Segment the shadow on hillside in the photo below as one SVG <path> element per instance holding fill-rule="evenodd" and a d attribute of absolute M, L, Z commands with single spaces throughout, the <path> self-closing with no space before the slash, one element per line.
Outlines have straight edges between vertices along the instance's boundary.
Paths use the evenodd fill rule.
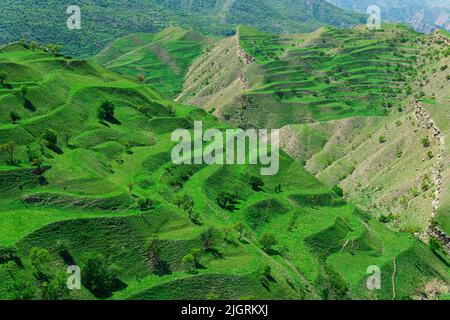
<path fill-rule="evenodd" d="M 24 107 L 29 110 L 33 112 L 37 111 L 36 110 L 36 108 L 31 101 L 30 101 L 26 98 L 24 98 Z"/>
<path fill-rule="evenodd" d="M 107 127 L 110 127 L 110 124 L 119 125 L 123 124 L 117 119 L 118 118 L 112 117 L 110 118 L 109 118 L 97 121 L 99 122 L 99 123 Z"/>
<path fill-rule="evenodd" d="M 60 155 L 64 153 L 62 149 L 55 145 L 53 146 L 49 146 L 49 149 L 56 153 L 56 154 Z"/>
<path fill-rule="evenodd" d="M 111 290 L 107 291 L 91 290 L 90 289 L 91 292 L 96 298 L 101 299 L 106 299 L 110 298 L 113 294 L 114 292 L 122 290 L 126 288 L 127 286 L 128 285 L 119 279 L 115 279 L 112 285 L 112 286 Z"/>

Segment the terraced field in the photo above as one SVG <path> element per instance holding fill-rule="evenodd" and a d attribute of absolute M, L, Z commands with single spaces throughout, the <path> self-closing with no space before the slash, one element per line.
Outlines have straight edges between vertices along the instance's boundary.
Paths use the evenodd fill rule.
<path fill-rule="evenodd" d="M 433 252 L 410 234 L 391 231 L 378 221 L 338 196 L 284 152 L 281 156 L 279 174 L 261 177 L 257 189 L 252 182 L 259 171 L 259 166 L 175 165 L 170 161 L 172 131 L 177 128 L 191 129 L 194 120 L 202 120 L 205 127 L 228 128 L 205 111 L 168 100 L 155 89 L 132 78 L 120 76 L 89 61 L 70 59 L 35 48 L 27 49 L 22 44 L 1 48 L 0 66 L 5 72 L 0 88 L 0 144 L 14 141 L 11 155 L 4 147 L 0 155 L 0 244 L 2 251 L 0 262 L 0 299 L 46 298 L 51 299 L 214 299 L 321 299 L 372 298 L 399 299 L 428 296 L 424 287 L 432 282 L 450 283 L 447 258 L 438 251 Z M 112 286 L 98 288 L 83 280 L 82 290 L 67 291 L 61 277 L 69 264 L 80 265 L 83 276 L 88 274 L 93 257 L 87 253 L 101 254 L 102 267 L 110 270 Z M 375 292 L 366 289 L 367 268 L 376 264 L 382 269 L 382 289 Z M 103 117 L 98 111 L 103 99 L 115 105 L 113 116 Z M 232 191 L 233 200 L 230 205 L 219 206 L 224 191 Z M 277 240 L 267 247 L 261 239 L 270 232 Z M 254 96 L 263 95 L 255 89 Z"/>
<path fill-rule="evenodd" d="M 412 31 L 402 26 L 386 25 L 384 29 L 378 32 L 357 28 L 349 30 L 324 28 L 310 34 L 290 35 L 283 36 L 267 34 L 245 26 L 239 26 L 237 40 L 241 48 L 257 60 L 243 71 L 244 87 L 239 95 L 230 102 L 218 103 L 216 115 L 229 122 L 262 127 L 280 127 L 291 123 L 307 123 L 359 116 L 371 116 L 384 115 L 401 97 L 406 84 L 415 76 L 412 65 L 416 55 L 421 49 L 420 36 Z M 197 92 L 186 92 L 184 101 L 198 101 Z M 223 94 L 219 86 L 216 91 L 216 95 Z"/>
<path fill-rule="evenodd" d="M 199 56 L 209 41 L 207 37 L 195 31 L 187 31 L 180 28 L 171 27 L 155 34 L 132 34 L 117 40 L 97 55 L 94 59 L 94 61 L 113 71 L 136 78 L 140 74 L 142 77 L 142 81 L 151 85 L 168 97 L 172 97 L 180 91 L 182 86 L 184 77 L 193 60 Z"/>

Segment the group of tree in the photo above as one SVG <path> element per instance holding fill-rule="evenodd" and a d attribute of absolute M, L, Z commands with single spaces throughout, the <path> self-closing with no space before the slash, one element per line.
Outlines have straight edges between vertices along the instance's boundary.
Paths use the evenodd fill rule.
<path fill-rule="evenodd" d="M 97 297 L 108 297 L 120 284 L 118 277 L 120 270 L 116 265 L 109 263 L 107 259 L 102 254 L 96 253 L 87 253 L 84 258 L 84 264 L 81 273 L 82 284 Z"/>

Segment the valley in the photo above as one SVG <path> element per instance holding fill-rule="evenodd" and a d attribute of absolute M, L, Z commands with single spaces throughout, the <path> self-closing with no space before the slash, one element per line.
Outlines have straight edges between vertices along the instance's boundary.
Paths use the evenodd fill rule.
<path fill-rule="evenodd" d="M 348 27 L 361 18 L 317 1 L 300 1 L 297 7 L 315 13 L 302 22 L 282 4 L 264 0 L 258 10 L 272 10 L 274 16 L 263 25 L 248 14 L 250 1 L 192 1 L 188 7 L 177 1 L 153 1 L 145 3 L 165 17 L 143 30 L 118 29 L 113 34 L 105 31 L 87 39 L 105 38 L 93 47 L 70 44 L 65 49 L 23 40 L 0 46 L 0 299 L 87 300 L 359 300 L 448 299 L 449 275 L 450 194 L 449 105 L 450 52 L 447 33 L 421 34 L 401 24 L 384 24 L 382 30 L 369 30 L 364 26 Z M 191 135 L 199 122 L 203 129 L 279 129 L 281 138 L 280 167 L 276 175 L 261 175 L 262 164 L 223 165 L 192 161 L 176 165 L 170 155 L 174 148 L 173 131 L 184 128 Z M 80 266 L 81 290 L 66 288 L 66 267 Z M 368 290 L 367 279 L 374 265 L 381 271 L 381 289 Z M 262 147 L 247 144 L 246 154 L 256 154 Z M 235 147 L 222 149 L 222 153 L 235 152 Z M 333 23 L 320 23 L 328 15 Z M 208 142 L 191 151 L 204 150 Z M 69 56 L 80 51 L 83 58 Z M 166 24 L 178 19 L 181 25 Z"/>

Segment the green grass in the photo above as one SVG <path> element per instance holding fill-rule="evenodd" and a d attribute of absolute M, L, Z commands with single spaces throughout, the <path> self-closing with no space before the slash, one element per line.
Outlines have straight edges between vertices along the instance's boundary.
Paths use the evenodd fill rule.
<path fill-rule="evenodd" d="M 381 116 L 389 113 L 389 106 L 399 103 L 406 95 L 405 88 L 415 78 L 413 64 L 421 46 L 421 36 L 410 29 L 395 25 L 384 25 L 383 30 L 378 32 L 368 30 L 363 28 L 343 29 L 323 28 L 313 33 L 292 35 L 276 35 L 262 32 L 250 27 L 240 26 L 238 32 L 240 46 L 250 55 L 256 59 L 255 64 L 244 72 L 250 87 L 241 93 L 243 102 L 234 101 L 222 107 L 223 119 L 238 124 L 249 124 L 261 127 L 281 127 L 288 124 L 308 123 L 319 121 L 327 121 L 358 116 Z M 237 108 L 245 110 L 238 113 Z"/>
<path fill-rule="evenodd" d="M 18 145 L 14 155 L 15 163 L 9 163 L 5 152 L 0 155 L 0 245 L 16 245 L 23 268 L 14 268 L 14 275 L 31 283 L 36 299 L 41 297 L 41 289 L 30 264 L 29 252 L 33 246 L 48 249 L 51 257 L 50 269 L 52 273 L 65 272 L 67 262 L 57 253 L 58 240 L 65 243 L 74 262 L 83 266 L 83 257 L 88 252 L 102 253 L 107 262 L 116 266 L 122 286 L 106 297 L 112 299 L 205 299 L 211 293 L 223 299 L 288 299 L 367 298 L 368 292 L 358 285 L 364 280 L 364 268 L 375 261 L 384 267 L 395 256 L 406 268 L 411 259 L 424 262 L 413 276 L 399 279 L 399 297 L 410 297 L 427 282 L 435 278 L 448 282 L 449 278 L 446 265 L 413 238 L 403 233 L 394 233 L 339 198 L 283 151 L 280 157 L 280 171 L 275 176 L 264 176 L 262 190 L 254 191 L 249 182 L 250 176 L 259 174 L 259 166 L 242 165 L 174 166 L 170 160 L 172 130 L 181 127 L 191 129 L 194 120 L 204 120 L 204 127 L 227 128 L 207 113 L 194 107 L 181 105 L 167 99 L 152 87 L 118 75 L 93 63 L 52 56 L 37 49 L 33 51 L 14 45 L 0 54 L 0 59 L 25 66 L 22 70 L 33 70 L 38 78 L 26 80 L 33 92 L 26 95 L 36 110 L 26 109 L 18 88 L 26 81 L 18 76 L 11 88 L 0 91 L 0 107 L 3 114 L 16 109 L 23 117 L 17 124 L 11 124 L 7 116 L 0 117 L 0 143 L 14 139 Z M 161 257 L 167 268 L 163 274 L 157 274 L 150 262 L 146 242 L 149 237 L 156 239 L 161 249 Z M 103 98 L 115 103 L 115 121 L 101 122 L 96 118 L 96 109 Z M 15 281 L 8 272 L 5 261 L 0 261 L 0 299 L 10 298 L 7 288 Z M 181 259 L 193 248 L 200 248 L 199 267 L 195 273 L 186 272 Z M 37 141 L 48 127 L 54 129 L 58 137 L 57 148 L 41 150 Z M 217 197 L 223 191 L 234 191 L 239 198 L 233 210 L 226 210 L 217 205 Z M 176 205 L 176 198 L 182 195 L 192 196 L 198 221 L 190 219 L 187 213 Z M 258 241 L 267 232 L 273 233 L 279 243 L 265 253 Z M 30 153 L 42 159 L 43 172 L 34 171 L 28 159 Z M 204 248 L 201 235 L 212 227 L 213 249 Z M 84 287 L 81 292 L 74 292 L 68 298 L 97 299 Z M 244 222 L 246 233 L 241 240 L 233 227 L 238 222 Z M 144 198 L 152 200 L 153 207 L 141 209 L 138 201 Z M 263 278 L 262 271 L 269 265 L 273 279 Z M 351 267 L 346 267 L 349 251 L 355 262 Z M 347 239 L 362 245 L 344 247 Z M 343 295 L 340 283 L 344 283 L 349 290 Z M 151 110 L 150 114 L 142 113 L 142 107 Z M 61 63 L 70 64 L 71 68 L 61 68 Z M 281 184 L 281 192 L 274 191 Z"/>
<path fill-rule="evenodd" d="M 155 34 L 132 34 L 117 40 L 106 48 L 93 59 L 107 68 L 134 78 L 138 75 L 143 75 L 145 78 L 145 83 L 149 84 L 168 97 L 173 97 L 181 91 L 184 77 L 189 67 L 192 63 L 202 52 L 204 47 L 208 42 L 208 38 L 197 32 L 172 27 Z"/>

